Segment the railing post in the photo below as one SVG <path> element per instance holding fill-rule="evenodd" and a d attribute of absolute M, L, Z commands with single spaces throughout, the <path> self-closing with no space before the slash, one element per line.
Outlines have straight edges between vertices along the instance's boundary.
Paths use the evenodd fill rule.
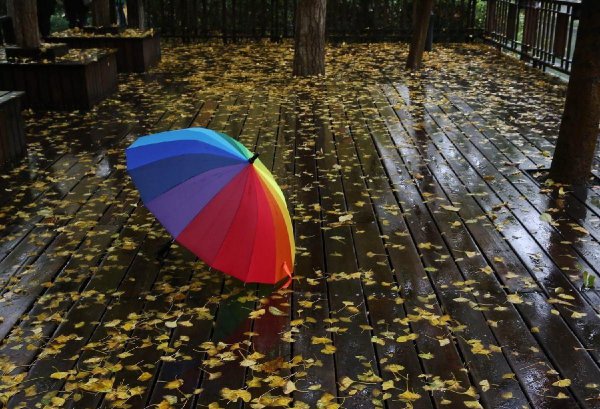
<path fill-rule="evenodd" d="M 525 16 L 523 34 L 523 38 L 521 50 L 521 59 L 525 61 L 531 61 L 532 57 L 531 48 L 534 47 L 537 37 L 537 31 L 540 9 L 540 1 L 536 0 L 527 0 L 523 2 L 523 6 L 525 9 Z"/>
<path fill-rule="evenodd" d="M 517 37 L 518 27 L 518 17 L 519 11 L 518 4 L 510 2 L 508 6 L 508 13 L 507 18 L 506 33 L 507 41 L 514 43 Z"/>
<path fill-rule="evenodd" d="M 566 11 L 567 7 L 566 5 L 561 6 L 556 18 L 555 35 L 554 37 L 553 52 L 557 58 L 564 58 L 566 49 L 569 27 L 569 16 Z"/>
<path fill-rule="evenodd" d="M 496 8 L 497 4 L 497 0 L 487 0 L 486 21 L 486 33 L 491 34 L 496 32 L 497 24 Z"/>
<path fill-rule="evenodd" d="M 425 45 L 425 51 L 430 52 L 432 51 L 433 47 L 434 24 L 434 13 L 432 12 L 430 16 L 428 27 L 428 30 Z"/>

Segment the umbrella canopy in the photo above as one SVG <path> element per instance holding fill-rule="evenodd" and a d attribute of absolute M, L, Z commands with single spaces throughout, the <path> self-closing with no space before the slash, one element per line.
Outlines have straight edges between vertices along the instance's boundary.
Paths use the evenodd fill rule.
<path fill-rule="evenodd" d="M 291 222 L 283 194 L 269 170 L 244 146 L 227 135 L 203 128 L 190 128 L 165 132 L 139 138 L 126 150 L 127 168 L 146 206 L 179 243 L 186 247 L 212 267 L 246 282 L 273 284 L 290 275 L 293 268 L 295 248 Z"/>

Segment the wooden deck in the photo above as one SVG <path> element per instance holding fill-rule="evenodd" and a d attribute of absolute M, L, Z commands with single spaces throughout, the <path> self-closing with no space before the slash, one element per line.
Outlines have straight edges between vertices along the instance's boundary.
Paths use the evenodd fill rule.
<path fill-rule="evenodd" d="M 565 87 L 481 45 L 437 47 L 423 73 L 409 74 L 401 70 L 407 47 L 395 44 L 338 46 L 329 49 L 328 77 L 315 81 L 289 80 L 290 44 L 205 45 L 165 45 L 162 64 L 146 75 L 121 75 L 119 93 L 88 113 L 26 113 L 29 161 L 0 177 L 0 405 L 12 408 L 193 408 L 252 408 L 275 407 L 316 408 L 600 408 L 600 293 L 581 287 L 584 270 L 596 277 L 600 271 L 600 186 L 576 190 L 539 185 L 530 169 L 548 167 L 558 126 Z M 174 246 L 163 260 L 155 255 L 169 237 L 143 206 L 125 171 L 123 149 L 140 135 L 191 126 L 207 126 L 239 138 L 272 169 L 288 197 L 298 248 L 294 282 L 290 288 L 276 291 L 270 286 L 243 285 L 207 268 L 184 249 Z"/>

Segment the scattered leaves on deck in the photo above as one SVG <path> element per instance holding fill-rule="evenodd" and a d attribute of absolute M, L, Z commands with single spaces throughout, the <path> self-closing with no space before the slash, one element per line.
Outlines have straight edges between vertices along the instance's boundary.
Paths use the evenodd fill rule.
<path fill-rule="evenodd" d="M 592 336 L 600 321 L 596 292 L 580 292 L 583 271 L 595 276 L 598 265 L 597 191 L 587 201 L 549 183 L 540 189 L 518 166 L 547 167 L 559 120 L 565 87 L 478 45 L 435 46 L 422 73 L 404 72 L 405 44 L 336 45 L 328 49 L 328 76 L 316 79 L 290 79 L 291 43 L 227 44 L 212 42 L 199 44 L 165 44 L 163 63 L 148 75 L 121 75 L 118 94 L 89 112 L 26 113 L 30 161 L 2 176 L 0 264 L 0 405 L 55 408 L 79 405 L 134 408 L 150 404 L 163 409 L 199 406 L 214 409 L 230 407 L 358 408 L 499 407 L 543 406 L 556 400 L 598 403 L 598 343 Z M 169 237 L 142 205 L 125 172 L 123 149 L 140 134 L 193 125 L 226 131 L 260 153 L 283 187 L 294 218 L 298 249 L 294 282 L 288 290 L 244 285 L 208 269 L 175 244 L 163 261 L 154 256 Z M 576 215 L 588 208 L 589 220 Z"/>

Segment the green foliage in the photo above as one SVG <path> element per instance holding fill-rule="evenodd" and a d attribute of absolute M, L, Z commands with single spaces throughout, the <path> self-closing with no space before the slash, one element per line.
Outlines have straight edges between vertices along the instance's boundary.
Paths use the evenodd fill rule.
<path fill-rule="evenodd" d="M 60 31 L 64 30 L 68 28 L 68 22 L 62 12 L 58 12 L 51 16 L 51 31 L 54 32 Z"/>
<path fill-rule="evenodd" d="M 587 271 L 583 271 L 583 288 L 586 289 L 594 289 L 595 287 L 595 276 Z"/>

